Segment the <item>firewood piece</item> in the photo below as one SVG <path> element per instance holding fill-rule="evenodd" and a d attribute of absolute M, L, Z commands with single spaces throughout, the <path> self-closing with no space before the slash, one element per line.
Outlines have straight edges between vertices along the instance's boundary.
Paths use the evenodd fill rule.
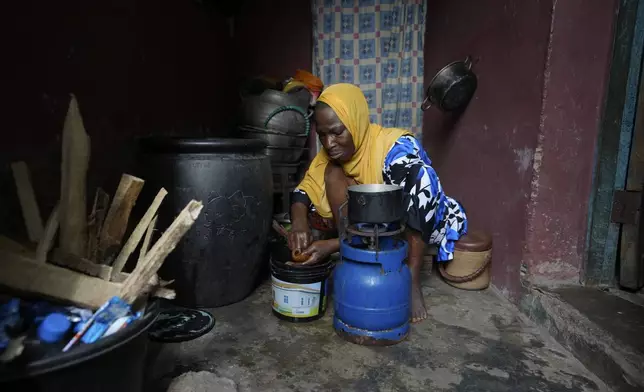
<path fill-rule="evenodd" d="M 2 250 L 13 253 L 18 254 L 24 255 L 32 258 L 35 254 L 34 250 L 22 244 L 7 237 L 0 235 L 0 250 Z M 0 265 L 1 267 L 1 260 Z"/>
<path fill-rule="evenodd" d="M 43 234 L 38 244 L 36 251 L 36 261 L 43 263 L 47 262 L 47 256 L 53 245 L 59 226 L 59 205 L 57 204 L 52 211 L 49 217 Z"/>
<path fill-rule="evenodd" d="M 154 245 L 146 255 L 144 260 L 138 263 L 135 269 L 123 284 L 123 288 L 121 292 L 121 296 L 126 302 L 131 302 L 135 301 L 150 280 L 157 272 L 163 263 L 168 254 L 174 249 L 182 237 L 192 226 L 203 208 L 203 204 L 198 201 L 192 200 L 182 211 Z"/>
<path fill-rule="evenodd" d="M 122 272 L 118 274 L 117 275 L 116 277 L 112 279 L 112 282 L 117 283 L 122 283 L 126 281 L 130 274 Z"/>
<path fill-rule="evenodd" d="M 154 274 L 149 281 L 148 284 L 155 287 L 160 286 L 160 280 L 158 274 Z"/>
<path fill-rule="evenodd" d="M 175 281 L 173 280 L 167 281 L 159 279 L 157 275 L 156 277 L 156 274 L 154 278 L 150 280 L 150 284 L 153 284 L 154 286 L 165 287 L 173 283 Z M 120 272 L 112 281 L 116 283 L 122 283 L 126 281 L 130 274 L 128 273 Z"/>
<path fill-rule="evenodd" d="M 2 273 L 0 273 L 0 284 L 16 291 L 36 294 L 57 299 L 75 304 L 76 306 L 97 309 L 110 298 L 118 294 L 122 288 L 120 284 L 110 282 L 47 263 L 40 263 L 29 257 L 0 250 L 0 259 L 2 263 Z"/>
<path fill-rule="evenodd" d="M 11 167 L 16 185 L 19 200 L 29 239 L 32 243 L 37 243 L 41 238 L 44 228 L 31 180 L 29 170 L 25 162 L 21 161 L 12 163 Z"/>
<path fill-rule="evenodd" d="M 95 262 L 97 261 L 98 246 L 99 238 L 107 212 L 109 207 L 110 197 L 102 188 L 97 188 L 95 195 L 92 211 L 88 220 L 88 241 L 87 258 Z"/>
<path fill-rule="evenodd" d="M 114 263 L 112 272 L 113 276 L 121 272 L 129 257 L 134 251 L 151 223 L 154 219 L 161 204 L 168 192 L 162 187 L 143 217 L 139 222 L 118 255 Z"/>
<path fill-rule="evenodd" d="M 151 294 L 152 297 L 161 298 L 170 300 L 174 300 L 176 297 L 176 293 L 174 290 L 160 287 L 153 289 L 152 293 Z"/>
<path fill-rule="evenodd" d="M 97 262 L 104 264 L 111 265 L 118 253 L 121 247 L 121 243 L 126 231 L 129 218 L 132 209 L 145 182 L 141 179 L 127 174 L 123 174 L 105 219 L 99 239 Z"/>
<path fill-rule="evenodd" d="M 62 142 L 61 189 L 59 217 L 60 225 L 60 248 L 66 252 L 80 256 L 85 256 L 85 252 L 87 241 L 86 186 L 86 178 L 90 153 L 90 142 L 89 137 L 86 133 L 76 98 L 72 94 L 63 129 Z"/>
<path fill-rule="evenodd" d="M 166 288 L 165 287 L 168 283 L 160 280 L 156 273 L 150 280 L 142 291 L 142 295 L 148 294 L 153 297 L 162 298 L 171 300 L 176 298 L 176 293 L 174 290 Z"/>
<path fill-rule="evenodd" d="M 97 264 L 87 259 L 71 254 L 67 253 L 60 249 L 55 249 L 51 254 L 48 261 L 53 264 L 86 274 L 90 276 L 108 280 L 110 279 L 112 268 L 108 266 Z"/>
<path fill-rule="evenodd" d="M 155 229 L 157 218 L 159 216 L 155 216 L 151 222 L 150 223 L 146 231 L 146 233 L 143 244 L 142 244 L 139 255 L 138 262 L 141 262 L 145 257 L 145 256 L 149 250 L 153 234 Z"/>

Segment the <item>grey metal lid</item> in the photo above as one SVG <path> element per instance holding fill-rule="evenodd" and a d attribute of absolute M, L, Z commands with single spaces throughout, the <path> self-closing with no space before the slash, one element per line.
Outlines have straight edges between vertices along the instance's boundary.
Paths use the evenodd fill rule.
<path fill-rule="evenodd" d="M 145 151 L 163 153 L 258 153 L 263 151 L 267 144 L 263 140 L 255 139 L 229 138 L 203 138 L 175 137 L 148 137 L 139 140 L 139 147 Z"/>

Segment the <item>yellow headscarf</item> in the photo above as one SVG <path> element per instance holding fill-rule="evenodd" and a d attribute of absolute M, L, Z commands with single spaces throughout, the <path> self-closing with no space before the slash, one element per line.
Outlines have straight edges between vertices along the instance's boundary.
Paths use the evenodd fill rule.
<path fill-rule="evenodd" d="M 349 84 L 336 84 L 324 89 L 317 102 L 323 102 L 330 106 L 343 124 L 351 134 L 356 150 L 350 161 L 346 162 L 342 166 L 346 175 L 353 178 L 360 184 L 383 184 L 382 172 L 385 157 L 397 139 L 405 135 L 412 135 L 409 131 L 393 128 L 384 128 L 379 125 L 370 123 L 368 104 L 362 91 L 356 86 Z M 331 160 L 323 148 L 313 160 L 298 188 L 306 193 L 320 215 L 325 218 L 332 218 L 332 212 L 325 191 L 324 175 L 327 163 Z"/>

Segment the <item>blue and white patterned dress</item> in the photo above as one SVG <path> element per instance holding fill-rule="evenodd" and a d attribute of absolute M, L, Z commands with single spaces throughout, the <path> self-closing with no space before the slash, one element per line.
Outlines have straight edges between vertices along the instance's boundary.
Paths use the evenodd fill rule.
<path fill-rule="evenodd" d="M 398 139 L 385 157 L 383 172 L 384 183 L 401 186 L 408 198 L 406 198 L 407 226 L 421 233 L 424 242 L 438 247 L 437 262 L 453 260 L 454 244 L 462 235 L 467 234 L 467 220 L 465 212 L 459 202 L 445 195 L 436 172 L 431 166 L 431 161 L 418 141 L 412 136 L 406 135 Z M 295 188 L 291 202 L 301 202 L 312 207 L 310 200 L 304 191 Z"/>

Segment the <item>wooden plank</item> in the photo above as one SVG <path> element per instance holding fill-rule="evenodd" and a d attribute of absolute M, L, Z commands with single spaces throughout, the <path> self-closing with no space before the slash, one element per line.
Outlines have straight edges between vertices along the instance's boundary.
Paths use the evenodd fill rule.
<path fill-rule="evenodd" d="M 619 285 L 632 290 L 637 290 L 644 286 L 644 266 L 641 258 L 642 248 L 644 245 L 640 240 L 640 233 L 644 228 L 640 227 L 639 222 L 635 222 L 635 224 L 626 224 L 622 225 L 620 246 L 619 253 L 620 264 L 619 279 Z M 643 191 L 644 178 L 644 84 L 640 84 L 635 122 L 628 167 L 626 183 L 626 190 L 634 193 Z M 640 216 L 643 212 L 639 211 Z"/>
<path fill-rule="evenodd" d="M 76 98 L 72 94 L 64 126 L 62 140 L 61 189 L 59 218 L 60 222 L 60 247 L 66 252 L 80 256 L 85 256 L 87 237 L 86 190 L 86 178 L 90 153 L 90 142 L 89 137 L 86 133 Z"/>
<path fill-rule="evenodd" d="M 29 239 L 32 243 L 37 243 L 40 239 L 44 229 L 42 220 L 32 184 L 28 167 L 25 162 L 21 161 L 12 163 L 11 165 L 19 200 Z"/>
<path fill-rule="evenodd" d="M 616 19 L 612 59 L 605 100 L 606 104 L 601 117 L 600 134 L 597 140 L 597 156 L 594 171 L 594 191 L 591 195 L 588 223 L 589 227 L 588 258 L 582 279 L 585 284 L 595 286 L 609 286 L 614 283 L 616 274 L 615 264 L 619 226 L 610 221 L 613 193 L 620 181 L 620 173 L 626 173 L 626 166 L 620 159 L 621 137 L 623 133 L 621 127 L 624 110 L 627 105 L 626 98 L 629 94 L 629 75 L 632 61 L 637 59 L 631 58 L 634 41 L 639 1 L 620 0 L 618 14 Z"/>
<path fill-rule="evenodd" d="M 101 187 L 96 190 L 92 212 L 88 220 L 88 240 L 87 259 L 97 262 L 99 238 L 109 206 L 110 197 Z"/>
<path fill-rule="evenodd" d="M 36 261 L 43 263 L 47 262 L 47 256 L 53 245 L 59 226 L 59 205 L 57 204 L 54 208 L 48 220 L 43 234 L 38 244 L 36 251 Z"/>
<path fill-rule="evenodd" d="M 107 280 L 110 278 L 112 271 L 111 267 L 95 263 L 89 260 L 66 252 L 61 249 L 55 249 L 51 254 L 49 258 L 50 262 L 59 266 L 71 269 L 72 270 L 83 273 L 89 276 L 95 277 Z"/>
<path fill-rule="evenodd" d="M 102 228 L 99 240 L 97 261 L 101 263 L 111 265 L 121 248 L 121 243 L 126 231 L 129 218 L 132 209 L 145 182 L 141 179 L 127 174 L 123 174 Z"/>
<path fill-rule="evenodd" d="M 112 275 L 115 275 L 121 272 L 130 255 L 133 253 L 148 228 L 155 217 L 161 204 L 168 192 L 163 187 L 158 193 L 143 217 L 139 222 L 118 255 L 113 265 Z"/>
<path fill-rule="evenodd" d="M 40 263 L 28 257 L 0 250 L 0 284 L 16 291 L 37 294 L 69 302 L 81 307 L 96 309 L 111 297 L 118 295 L 122 287 L 120 284 L 110 282 L 46 263 Z"/>
<path fill-rule="evenodd" d="M 143 291 L 150 280 L 154 277 L 168 255 L 176 246 L 183 236 L 192 226 L 203 208 L 203 203 L 192 200 L 181 212 L 148 253 L 143 261 L 138 263 L 135 269 L 123 284 L 123 288 L 121 292 L 121 297 L 128 302 L 133 302 Z"/>

